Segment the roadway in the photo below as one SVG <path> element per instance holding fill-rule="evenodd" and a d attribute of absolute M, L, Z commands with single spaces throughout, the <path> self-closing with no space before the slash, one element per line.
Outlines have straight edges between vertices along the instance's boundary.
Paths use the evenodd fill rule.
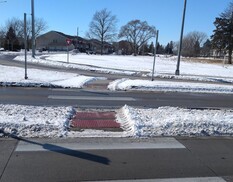
<path fill-rule="evenodd" d="M 169 106 L 189 108 L 233 108 L 233 99 L 232 95 L 220 94 L 207 94 L 191 93 L 151 92 L 125 92 L 123 91 L 119 92 L 115 92 L 104 90 L 75 89 L 42 88 L 5 87 L 0 87 L 0 103 L 7 104 L 21 104 L 25 105 L 50 106 L 70 106 L 86 108 L 100 108 L 98 107 L 107 108 L 118 108 L 126 104 L 131 106 L 144 107 L 149 107 L 156 108 L 162 106 Z"/>

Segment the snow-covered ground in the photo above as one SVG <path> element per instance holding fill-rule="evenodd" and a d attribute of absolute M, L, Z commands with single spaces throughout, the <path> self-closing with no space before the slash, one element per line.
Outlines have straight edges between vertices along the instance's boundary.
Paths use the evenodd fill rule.
<path fill-rule="evenodd" d="M 103 73 L 116 74 L 131 75 L 135 75 L 139 73 L 136 71 L 131 71 L 120 69 L 122 70 L 114 69 L 110 68 L 112 67 L 101 67 L 101 66 L 97 64 L 95 65 L 88 65 L 86 61 L 82 62 L 79 64 L 78 63 L 74 61 L 78 57 L 71 55 L 73 54 L 69 55 L 69 62 L 67 62 L 67 55 L 65 54 L 50 54 L 52 55 L 47 55 L 37 56 L 36 58 L 32 58 L 31 55 L 28 55 L 27 60 L 29 62 L 46 65 L 57 67 L 66 68 L 71 68 L 83 70 L 92 71 Z M 16 57 L 15 60 L 24 62 L 26 60 L 25 59 L 24 55 L 20 55 Z M 92 57 L 88 56 L 87 55 L 87 59 L 92 59 Z M 45 57 L 46 59 L 42 58 Z"/>
<path fill-rule="evenodd" d="M 117 70 L 122 72 L 126 71 L 139 72 L 147 72 L 151 74 L 154 60 L 153 56 L 131 56 L 109 55 L 103 55 L 105 56 L 98 55 L 76 54 L 70 54 L 69 58 L 69 63 L 73 63 L 69 66 L 80 65 L 87 65 L 92 67 L 96 67 L 100 69 Z M 182 59 L 180 66 L 180 72 L 182 76 L 193 75 L 219 77 L 233 78 L 232 72 L 233 72 L 233 65 L 216 64 L 200 63 L 188 61 L 183 61 Z M 177 56 L 169 57 L 163 56 L 156 57 L 155 68 L 155 74 L 163 74 L 174 75 L 176 68 L 177 60 Z M 67 54 L 49 54 L 45 55 L 47 60 L 46 64 L 52 64 L 57 65 L 67 63 Z M 38 56 L 37 60 L 28 60 L 33 61 L 41 62 L 46 61 L 39 58 Z M 24 56 L 20 56 L 15 59 L 24 61 Z"/>
<path fill-rule="evenodd" d="M 142 72 L 148 76 L 150 76 L 152 72 L 154 59 L 153 56 L 131 56 L 109 55 L 95 55 L 79 54 L 69 55 L 69 64 L 67 61 L 67 54 L 46 54 L 42 56 L 38 56 L 36 59 L 32 59 L 29 55 L 28 61 L 32 62 L 37 63 L 62 67 L 76 68 L 86 70 L 93 70 L 99 72 L 120 74 L 124 74 L 128 75 L 137 74 L 138 72 Z M 233 65 L 218 64 L 200 63 L 182 60 L 180 66 L 180 72 L 181 76 L 179 78 L 186 79 L 184 78 L 193 79 L 197 76 L 199 81 L 203 77 L 209 77 L 209 81 L 212 77 L 220 79 L 227 78 L 233 81 L 233 74 L 232 76 L 233 69 Z M 156 76 L 161 77 L 164 75 L 171 78 L 174 74 L 176 69 L 177 60 L 177 56 L 169 57 L 164 56 L 156 57 L 155 68 L 155 72 Z M 24 61 L 24 56 L 20 55 L 15 58 L 15 60 Z M 42 59 L 43 56 L 47 59 Z"/>
<path fill-rule="evenodd" d="M 5 66 L 0 65 L 0 85 L 5 86 L 34 86 L 61 87 L 68 88 L 66 87 L 73 88 L 81 88 L 86 84 L 89 82 L 99 79 L 104 79 L 106 78 L 101 78 L 84 76 L 71 73 L 58 72 L 34 69 L 27 69 L 27 71 L 28 79 L 24 79 L 25 75 L 25 69 L 22 68 Z"/>
<path fill-rule="evenodd" d="M 166 136 L 175 136 L 179 135 L 184 136 L 212 136 L 233 135 L 233 110 L 195 110 L 172 107 L 161 107 L 157 109 L 141 109 L 125 106 L 118 110 L 117 111 L 117 120 L 121 125 L 124 130 L 123 132 L 109 132 L 98 130 L 85 130 L 81 132 L 73 131 L 69 131 L 69 123 L 75 112 L 74 108 L 70 107 L 45 107 L 33 106 L 11 105 L 6 105 L 0 104 L 0 137 L 5 135 L 5 136 L 10 134 L 22 137 L 143 137 Z"/>

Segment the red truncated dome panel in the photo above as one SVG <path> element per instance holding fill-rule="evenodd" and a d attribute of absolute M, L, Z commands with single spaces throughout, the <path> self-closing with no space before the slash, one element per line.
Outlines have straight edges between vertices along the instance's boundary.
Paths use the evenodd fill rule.
<path fill-rule="evenodd" d="M 71 123 L 71 125 L 73 128 L 80 129 L 109 129 L 120 128 L 120 124 L 115 121 L 115 112 L 111 112 L 113 111 L 109 112 L 77 112 Z"/>

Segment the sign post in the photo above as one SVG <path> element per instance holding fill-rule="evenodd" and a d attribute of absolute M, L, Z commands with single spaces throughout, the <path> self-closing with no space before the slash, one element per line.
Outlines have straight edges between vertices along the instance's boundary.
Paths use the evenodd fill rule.
<path fill-rule="evenodd" d="M 159 31 L 158 29 L 156 32 L 156 39 L 154 51 L 154 56 L 153 67 L 152 76 L 151 80 L 154 81 L 154 77 L 155 67 L 156 56 L 157 50 L 158 41 Z"/>
<path fill-rule="evenodd" d="M 71 43 L 72 42 L 71 39 L 66 39 L 67 49 L 67 63 L 69 63 L 69 46 Z"/>

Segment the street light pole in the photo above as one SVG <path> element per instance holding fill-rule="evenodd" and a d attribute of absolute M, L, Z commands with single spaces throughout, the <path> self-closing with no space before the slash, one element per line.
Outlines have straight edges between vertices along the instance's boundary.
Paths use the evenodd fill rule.
<path fill-rule="evenodd" d="M 28 79 L 27 72 L 27 26 L 26 17 L 26 13 L 24 13 L 24 42 L 25 56 L 25 79 Z"/>
<path fill-rule="evenodd" d="M 185 18 L 186 8 L 187 0 L 184 0 L 184 6 L 183 13 L 182 24 L 181 31 L 180 40 L 178 54 L 177 67 L 175 73 L 175 75 L 179 75 L 180 73 L 179 66 L 180 68 L 180 60 L 182 48 L 182 44 L 183 36 L 184 26 Z"/>
<path fill-rule="evenodd" d="M 34 9 L 34 0 L 31 0 L 31 9 L 32 23 L 32 57 L 35 58 L 35 24 Z"/>

